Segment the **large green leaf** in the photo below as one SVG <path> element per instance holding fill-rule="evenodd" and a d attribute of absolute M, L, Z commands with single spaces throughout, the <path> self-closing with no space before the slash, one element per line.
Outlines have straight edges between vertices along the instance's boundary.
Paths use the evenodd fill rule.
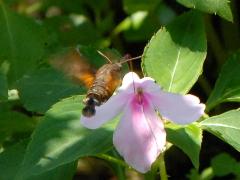
<path fill-rule="evenodd" d="M 178 0 L 176 1 L 187 7 L 197 9 L 207 13 L 216 14 L 229 21 L 233 21 L 233 18 L 230 6 L 230 1 L 228 0 Z"/>
<path fill-rule="evenodd" d="M 41 69 L 29 74 L 25 75 L 18 83 L 19 93 L 20 99 L 24 105 L 28 110 L 43 113 L 49 109 L 51 105 L 52 105 L 61 99 L 75 94 L 80 94 L 83 92 L 83 88 L 78 85 L 74 84 L 69 80 L 61 73 L 53 69 L 49 68 L 44 68 L 46 69 Z"/>
<path fill-rule="evenodd" d="M 199 165 L 199 156 L 201 147 L 202 137 L 202 130 L 197 125 L 193 124 L 192 124 L 185 126 L 181 126 L 174 124 L 167 124 L 166 128 L 167 136 L 167 140 L 178 147 L 184 152 L 186 153 L 191 160 L 194 166 L 194 167 L 198 169 Z"/>
<path fill-rule="evenodd" d="M 8 64 L 9 68 L 8 73 L 9 82 L 13 83 L 16 80 L 20 78 L 24 73 L 33 68 L 37 65 L 37 61 L 43 56 L 46 40 L 46 36 L 41 26 L 32 20 L 12 12 L 4 5 L 3 1 L 0 1 L 0 40 L 1 38 L 0 45 L 0 63 L 4 61 Z"/>
<path fill-rule="evenodd" d="M 86 156 L 94 155 L 105 152 L 112 147 L 112 135 L 113 127 L 115 127 L 114 121 L 113 124 L 108 123 L 107 125 L 102 128 L 95 130 L 90 130 L 83 127 L 80 123 L 80 117 L 82 106 L 81 102 L 83 98 L 82 96 L 75 96 L 64 100 L 54 105 L 47 113 L 43 121 L 39 125 L 34 132 L 32 136 L 32 139 L 28 147 L 21 170 L 18 175 L 23 179 L 35 174 L 36 175 L 50 170 L 57 167 L 68 163 L 76 160 L 81 157 Z"/>
<path fill-rule="evenodd" d="M 4 152 L 0 153 L 0 168 L 2 173 L 0 173 L 0 179 L 3 180 L 7 180 L 20 179 L 16 176 L 16 172 L 20 169 L 22 161 L 23 160 L 25 151 L 27 146 L 28 140 L 25 140 L 5 150 Z M 71 162 L 71 163 L 64 165 L 42 174 L 25 179 L 26 180 L 43 180 L 41 179 L 50 180 L 68 179 L 70 180 L 74 174 L 76 169 L 76 164 L 75 162 Z"/>
<path fill-rule="evenodd" d="M 240 110 L 238 109 L 236 110 L 232 110 L 227 112 L 220 115 L 214 116 L 207 119 L 201 122 L 202 127 L 208 131 L 209 131 L 218 137 L 234 147 L 236 150 L 240 151 L 240 139 L 239 141 L 240 133 Z"/>
<path fill-rule="evenodd" d="M 238 53 L 232 55 L 227 61 L 222 68 L 222 69 L 218 78 L 215 86 L 207 102 L 207 106 L 208 110 L 212 109 L 215 106 L 223 102 L 233 101 L 236 102 L 240 102 L 240 56 L 240 52 L 236 52 Z"/>
<path fill-rule="evenodd" d="M 143 56 L 143 62 L 142 64 L 145 74 L 153 78 L 166 90 L 172 92 L 185 93 L 191 88 L 198 78 L 201 73 L 204 60 L 206 56 L 206 40 L 203 23 L 202 19 L 201 14 L 193 11 L 185 14 L 175 19 L 172 23 L 165 27 L 160 29 L 152 38 L 149 43 L 145 48 Z"/>

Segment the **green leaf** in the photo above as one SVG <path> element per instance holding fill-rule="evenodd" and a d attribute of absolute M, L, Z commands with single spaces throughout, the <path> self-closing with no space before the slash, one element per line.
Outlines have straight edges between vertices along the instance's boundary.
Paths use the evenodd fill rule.
<path fill-rule="evenodd" d="M 16 172 L 20 169 L 22 161 L 23 160 L 25 151 L 29 140 L 23 140 L 23 141 L 5 150 L 4 152 L 0 153 L 0 168 L 2 173 L 0 173 L 0 179 L 3 180 L 13 180 L 13 179 L 17 180 L 20 179 L 16 176 Z M 72 177 L 76 170 L 76 165 L 75 161 L 70 163 L 59 167 L 40 175 L 31 177 L 24 180 L 40 180 L 44 179 L 48 180 L 70 179 L 68 180 L 72 179 Z"/>
<path fill-rule="evenodd" d="M 201 122 L 201 126 L 208 131 L 212 133 L 232 146 L 237 150 L 240 151 L 240 143 L 239 139 L 240 135 L 240 110 L 238 109 L 236 110 L 232 110 L 227 112 L 220 115 L 214 116 L 207 119 Z"/>
<path fill-rule="evenodd" d="M 189 91 L 189 90 L 197 80 L 202 71 L 202 67 L 206 56 L 206 38 L 202 19 L 201 14 L 193 11 L 185 14 L 175 19 L 172 23 L 165 27 L 160 29 L 152 38 L 149 43 L 145 48 L 143 56 L 143 60 L 142 64 L 145 74 L 153 78 L 166 90 L 172 92 L 185 93 Z"/>
<path fill-rule="evenodd" d="M 225 19 L 229 21 L 233 21 L 233 17 L 230 6 L 230 1 L 228 0 L 177 0 L 177 2 L 178 2 L 185 6 L 189 8 L 198 9 L 198 10 L 212 14 L 216 14 Z"/>
<path fill-rule="evenodd" d="M 159 0 L 140 0 L 142 1 L 136 0 L 124 0 L 123 3 L 124 9 L 127 13 L 131 14 L 137 11 L 150 11 L 154 9 L 157 5 L 159 2 Z"/>
<path fill-rule="evenodd" d="M 0 101 L 3 100 L 7 100 L 8 94 L 8 85 L 6 76 L 2 73 L 0 71 Z"/>
<path fill-rule="evenodd" d="M 4 152 L 0 153 L 0 168 L 2 173 L 0 173 L 0 179 L 3 180 L 13 180 L 15 175 L 16 175 L 17 170 L 20 168 L 23 157 L 24 157 L 25 149 L 27 146 L 28 140 L 25 140 L 5 150 Z"/>
<path fill-rule="evenodd" d="M 202 137 L 202 130 L 197 125 L 193 124 L 188 125 L 186 126 L 182 126 L 170 123 L 166 125 L 167 139 L 170 142 L 178 147 L 186 153 L 191 160 L 195 168 L 198 169 L 199 165 L 199 156 L 201 147 Z"/>
<path fill-rule="evenodd" d="M 228 154 L 226 153 L 221 153 L 214 157 L 211 161 L 211 165 L 213 169 L 214 174 L 217 176 L 225 176 L 231 173 L 233 173 L 234 168 L 237 166 L 237 161 L 232 157 Z"/>
<path fill-rule="evenodd" d="M 206 104 L 207 104 L 207 109 L 209 110 L 213 108 L 215 106 L 223 102 L 240 102 L 240 70 L 239 72 L 240 66 L 240 52 L 236 52 L 238 53 L 233 54 L 227 61 L 222 68 L 222 69 L 216 83 L 214 88 Z"/>
<path fill-rule="evenodd" d="M 11 85 L 24 74 L 31 69 L 35 68 L 39 59 L 43 56 L 46 40 L 46 35 L 44 31 L 40 25 L 30 19 L 14 13 L 9 10 L 9 9 L 5 7 L 3 1 L 0 1 L 0 40 L 1 38 L 0 45 L 0 63 L 4 61 L 9 65 L 8 74 L 8 79 Z"/>
<path fill-rule="evenodd" d="M 46 69 L 41 69 L 29 74 L 25 75 L 18 83 L 19 93 L 20 99 L 24 105 L 28 110 L 43 113 L 49 109 L 51 105 L 52 105 L 61 99 L 75 94 L 79 94 L 83 93 L 83 88 L 79 86 L 74 84 L 69 80 L 61 73 L 53 69 L 49 68 L 44 68 Z"/>
<path fill-rule="evenodd" d="M 41 174 L 32 176 L 28 178 L 27 180 L 60 180 L 60 179 L 67 180 L 72 180 L 74 175 L 76 171 L 77 165 L 77 161 L 75 162 L 71 162 L 67 164 L 65 164 L 49 171 Z M 20 177 L 16 177 L 15 180 L 19 180 L 22 178 Z M 22 179 L 22 180 L 26 180 L 26 179 Z"/>
<path fill-rule="evenodd" d="M 32 139 L 28 147 L 21 170 L 18 175 L 22 180 L 34 174 L 39 174 L 50 170 L 57 167 L 68 163 L 76 160 L 81 157 L 87 156 L 96 155 L 100 153 L 107 152 L 112 146 L 112 137 L 113 129 L 115 126 L 115 122 L 109 123 L 105 126 L 96 130 L 90 130 L 83 127 L 80 123 L 80 117 L 82 106 L 82 96 L 73 96 L 75 97 L 68 98 L 54 105 L 47 113 L 43 121 L 39 125 L 34 132 L 32 136 Z"/>

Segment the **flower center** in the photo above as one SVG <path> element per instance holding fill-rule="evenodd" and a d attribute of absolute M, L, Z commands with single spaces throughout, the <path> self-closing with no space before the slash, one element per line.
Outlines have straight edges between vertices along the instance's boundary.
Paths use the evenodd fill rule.
<path fill-rule="evenodd" d="M 143 89 L 140 87 L 139 86 L 136 90 L 137 100 L 139 104 L 142 104 L 143 102 Z"/>

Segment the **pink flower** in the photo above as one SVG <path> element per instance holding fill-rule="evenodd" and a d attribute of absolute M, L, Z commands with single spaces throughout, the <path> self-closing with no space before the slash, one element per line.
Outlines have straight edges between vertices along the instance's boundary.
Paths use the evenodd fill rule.
<path fill-rule="evenodd" d="M 138 171 L 144 173 L 150 170 L 152 164 L 157 158 L 164 147 L 166 142 L 166 133 L 164 129 L 164 125 L 161 117 L 170 120 L 179 124 L 187 124 L 196 120 L 204 113 L 205 105 L 200 103 L 199 99 L 192 95 L 182 95 L 165 92 L 161 90 L 160 86 L 156 84 L 152 78 L 146 77 L 141 79 L 134 73 L 129 73 L 124 76 L 122 86 L 118 89 L 117 94 L 112 96 L 106 103 L 96 108 L 96 115 L 89 118 L 82 116 L 81 119 L 81 123 L 86 127 L 92 129 L 98 128 L 103 124 L 117 116 L 118 114 L 122 113 L 121 118 L 113 136 L 113 143 L 119 153 L 127 163 Z M 160 117 L 156 112 L 157 110 L 160 114 Z"/>

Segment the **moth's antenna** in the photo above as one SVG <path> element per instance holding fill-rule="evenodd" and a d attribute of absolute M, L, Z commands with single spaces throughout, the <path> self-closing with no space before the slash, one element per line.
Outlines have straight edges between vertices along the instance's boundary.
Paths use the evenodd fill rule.
<path fill-rule="evenodd" d="M 106 55 L 101 52 L 102 51 L 97 50 L 98 53 L 105 58 L 108 62 L 112 64 L 112 62 Z"/>
<path fill-rule="evenodd" d="M 119 62 L 121 64 L 125 63 L 126 62 L 138 59 L 141 59 L 142 57 L 143 56 L 139 56 L 135 57 L 127 59 L 124 60 Z"/>

